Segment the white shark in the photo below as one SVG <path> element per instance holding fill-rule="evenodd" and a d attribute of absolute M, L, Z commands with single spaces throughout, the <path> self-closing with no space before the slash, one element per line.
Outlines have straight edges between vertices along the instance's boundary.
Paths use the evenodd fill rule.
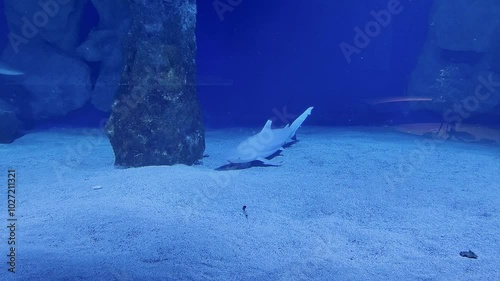
<path fill-rule="evenodd" d="M 267 165 L 275 165 L 266 158 L 282 150 L 284 145 L 293 141 L 292 139 L 295 135 L 297 130 L 311 113 L 313 107 L 308 107 L 291 125 L 287 124 L 284 128 L 276 129 L 271 129 L 272 121 L 268 120 L 261 131 L 240 143 L 227 159 L 229 163 L 236 164 L 249 163 L 253 161 L 259 161 Z"/>
<path fill-rule="evenodd" d="M 25 73 L 15 68 L 5 62 L 1 60 L 0 61 L 0 74 L 4 75 L 15 76 L 22 75 Z"/>

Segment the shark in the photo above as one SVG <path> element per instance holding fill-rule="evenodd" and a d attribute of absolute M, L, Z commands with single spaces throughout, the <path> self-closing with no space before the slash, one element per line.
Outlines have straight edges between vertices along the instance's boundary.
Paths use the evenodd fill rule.
<path fill-rule="evenodd" d="M 314 107 L 309 107 L 291 123 L 282 128 L 272 129 L 272 120 L 268 120 L 260 132 L 250 137 L 243 141 L 231 152 L 227 158 L 227 161 L 231 164 L 243 164 L 255 161 L 259 161 L 266 165 L 276 166 L 281 164 L 276 164 L 267 159 L 269 157 L 283 150 L 285 145 L 293 142 L 297 131 L 305 120 L 311 113 Z"/>
<path fill-rule="evenodd" d="M 20 70 L 13 67 L 7 63 L 1 60 L 0 61 L 0 74 L 5 75 L 14 76 L 25 75 L 23 74 L 25 73 Z"/>

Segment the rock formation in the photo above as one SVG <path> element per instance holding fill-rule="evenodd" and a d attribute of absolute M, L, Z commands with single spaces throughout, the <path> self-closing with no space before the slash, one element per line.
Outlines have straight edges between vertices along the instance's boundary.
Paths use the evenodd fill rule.
<path fill-rule="evenodd" d="M 414 106 L 417 109 L 425 108 L 442 114 L 445 122 L 461 122 L 472 116 L 480 114 L 500 114 L 500 39 L 500 16 L 500 2 L 493 0 L 476 1 L 464 0 L 439 0 L 434 2 L 434 8 L 429 20 L 430 26 L 428 39 L 412 75 L 408 91 L 409 96 L 426 96 L 434 99 L 433 103 L 422 103 Z"/>
<path fill-rule="evenodd" d="M 5 15 L 9 27 L 8 44 L 1 54 L 1 59 L 25 73 L 7 84 L 0 84 L 0 91 L 7 94 L 23 92 L 27 93 L 23 102 L 9 103 L 16 108 L 16 112 L 25 112 L 29 110 L 30 114 L 22 114 L 18 117 L 24 121 L 25 116 L 35 120 L 42 120 L 46 118 L 62 116 L 69 112 L 81 107 L 90 99 L 90 72 L 88 67 L 85 63 L 74 56 L 75 48 L 80 40 L 80 28 L 83 15 L 83 7 L 88 0 L 77 0 L 73 1 L 65 0 L 22 1 L 5 0 Z"/>
<path fill-rule="evenodd" d="M 126 39 L 125 50 L 126 64 L 108 123 L 106 129 L 115 154 L 115 164 L 124 166 L 169 165 L 181 163 L 190 165 L 195 163 L 202 157 L 204 149 L 204 133 L 200 108 L 196 94 L 195 79 L 196 72 L 195 63 L 196 43 L 195 39 L 196 7 L 196 0 L 179 0 L 161 1 L 129 0 L 132 19 L 131 28 Z"/>
<path fill-rule="evenodd" d="M 76 49 L 79 56 L 89 62 L 100 62 L 99 73 L 92 92 L 91 103 L 100 110 L 109 112 L 116 92 L 119 84 L 124 65 L 123 58 L 123 39 L 129 29 L 130 13 L 127 1 L 121 0 L 91 0 L 99 15 L 99 22 L 97 27 L 91 31 L 87 39 Z"/>
<path fill-rule="evenodd" d="M 19 44 L 13 49 L 16 49 L 28 43 L 39 42 L 46 42 L 58 49 L 72 53 L 80 40 L 79 30 L 83 14 L 83 7 L 88 0 L 53 0 L 31 1 L 5 0 L 5 13 L 11 33 L 9 36 L 10 43 Z"/>
<path fill-rule="evenodd" d="M 16 108 L 4 101 L 0 99 L 0 143 L 11 143 L 17 138 L 20 133 L 21 127 L 21 122 L 18 118 L 18 113 L 16 112 Z"/>
<path fill-rule="evenodd" d="M 33 112 L 33 117 L 38 120 L 51 117 L 60 116 L 83 106 L 90 99 L 90 72 L 88 67 L 85 63 L 78 59 L 62 54 L 56 49 L 50 46 L 43 44 L 37 45 L 31 44 L 24 47 L 21 51 L 16 54 L 12 48 L 7 48 L 3 54 L 3 58 L 10 63 L 17 66 L 26 73 L 20 77 L 20 87 L 25 89 L 30 93 L 28 101 Z"/>

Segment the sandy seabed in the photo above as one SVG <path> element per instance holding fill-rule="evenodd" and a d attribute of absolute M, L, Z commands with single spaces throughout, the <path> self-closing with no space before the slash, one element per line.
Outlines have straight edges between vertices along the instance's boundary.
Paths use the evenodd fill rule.
<path fill-rule="evenodd" d="M 228 129 L 207 132 L 207 157 L 197 166 L 162 166 L 122 169 L 115 167 L 112 149 L 106 137 L 88 129 L 63 129 L 32 133 L 8 145 L 0 145 L 0 155 L 4 186 L 0 191 L 1 220 L 7 226 L 7 168 L 16 169 L 16 274 L 7 272 L 8 232 L 3 226 L 0 244 L 1 267 L 0 280 L 351 280 L 500 280 L 500 146 L 435 141 L 418 137 L 376 130 L 314 127 L 306 127 L 299 129 L 299 141 L 282 153 L 283 165 L 278 167 L 256 167 L 240 170 L 214 171 L 224 163 L 225 152 L 258 129 Z M 478 254 L 478 259 L 463 258 L 458 253 L 470 250 Z"/>

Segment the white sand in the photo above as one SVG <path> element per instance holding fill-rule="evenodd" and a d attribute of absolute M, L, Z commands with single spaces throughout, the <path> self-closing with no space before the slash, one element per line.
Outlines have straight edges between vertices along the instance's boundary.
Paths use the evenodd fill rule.
<path fill-rule="evenodd" d="M 284 165 L 280 167 L 257 167 L 234 171 L 213 171 L 224 162 L 225 151 L 250 134 L 250 130 L 207 131 L 207 158 L 198 166 L 149 167 L 126 169 L 114 168 L 112 150 L 105 136 L 90 137 L 81 130 L 64 130 L 32 133 L 9 145 L 0 145 L 1 172 L 5 174 L 8 167 L 16 168 L 18 179 L 17 279 L 7 272 L 6 259 L 8 249 L 6 228 L 1 232 L 0 251 L 2 258 L 0 280 L 500 280 L 500 147 L 452 142 L 429 142 L 424 146 L 421 138 L 385 132 L 307 127 L 299 129 L 299 142 L 284 151 Z M 0 191 L 1 219 L 6 226 L 6 184 Z M 459 252 L 471 249 L 480 257 L 476 260 L 460 257 Z M 242 205 L 247 205 L 248 219 L 243 214 Z"/>

